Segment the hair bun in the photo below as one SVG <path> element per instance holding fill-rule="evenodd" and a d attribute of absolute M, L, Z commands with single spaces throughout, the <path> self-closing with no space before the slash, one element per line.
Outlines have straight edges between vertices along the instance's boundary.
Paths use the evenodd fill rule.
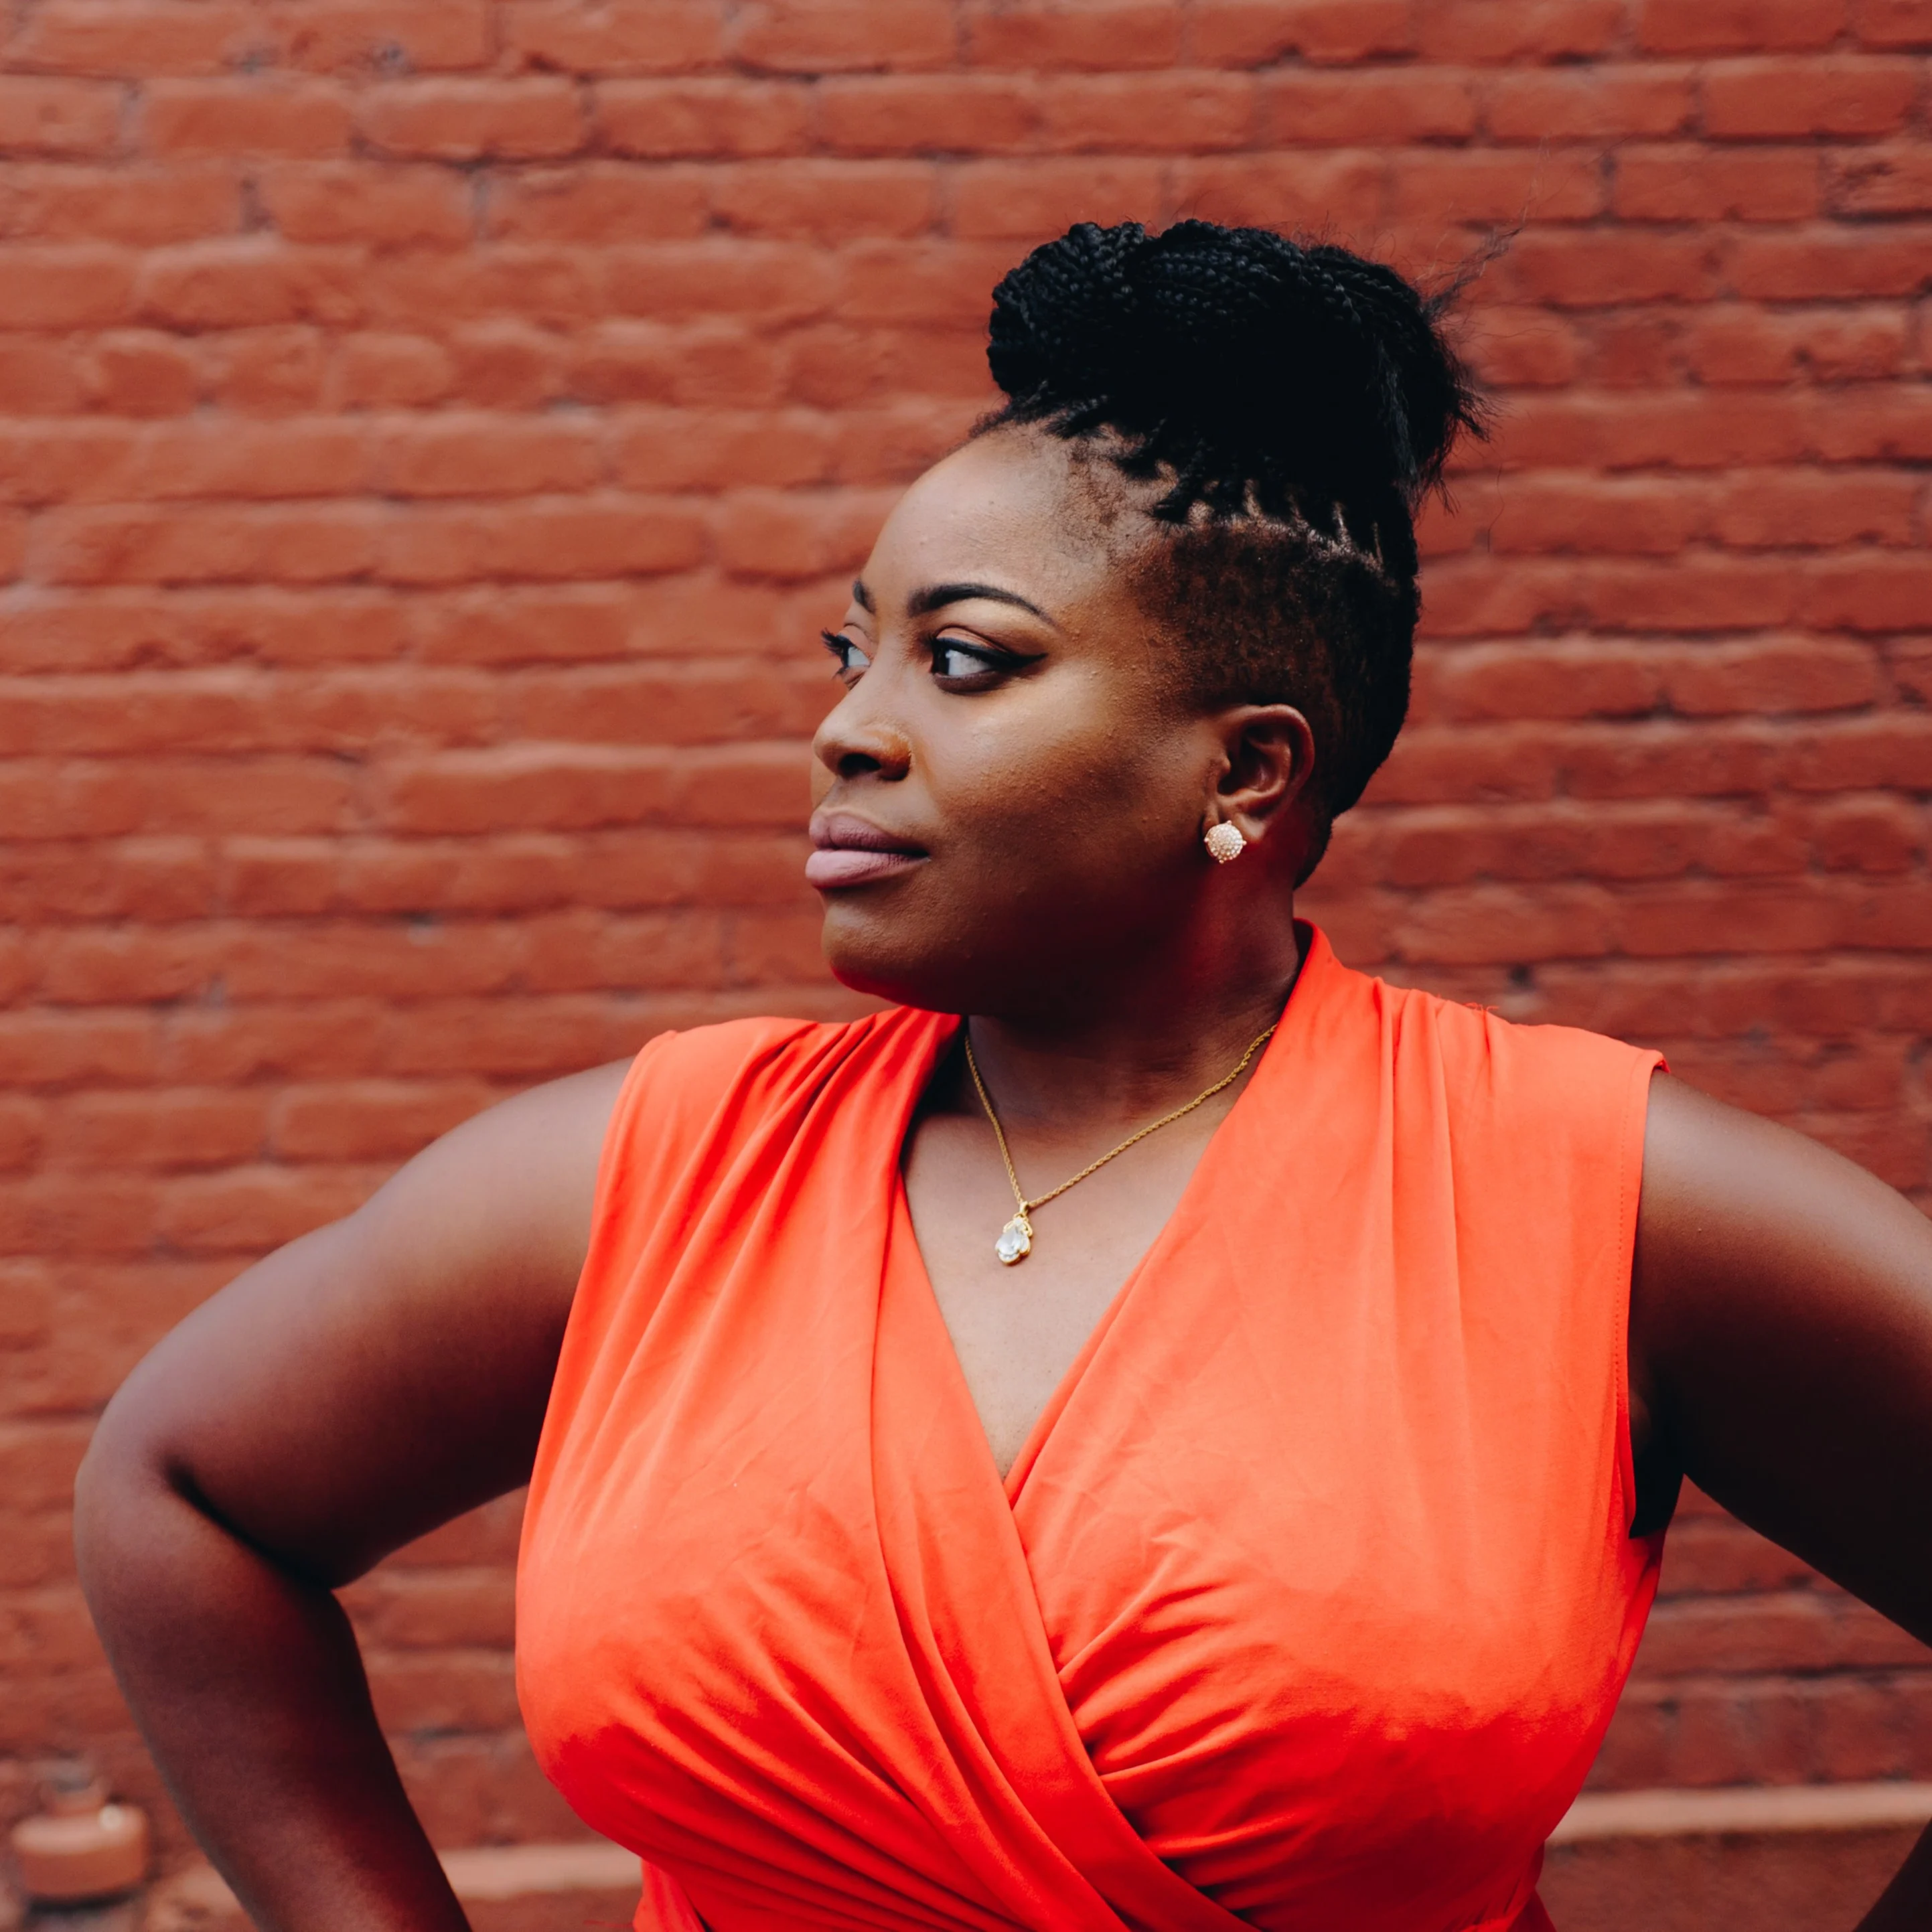
<path fill-rule="evenodd" d="M 1330 244 L 1304 245 L 1270 230 L 1186 220 L 1154 236 L 1139 224 L 1081 225 L 1030 253 L 995 289 L 988 356 L 992 373 L 1021 419 L 1052 418 L 1070 434 L 1108 424 L 1135 440 L 1142 462 L 1172 464 L 1180 478 L 1167 512 L 1182 515 L 1193 500 L 1230 512 L 1252 494 L 1268 511 L 1386 502 L 1391 492 L 1410 507 L 1436 482 L 1460 430 L 1480 430 L 1478 410 L 1466 373 L 1436 326 L 1438 308 L 1392 269 Z"/>

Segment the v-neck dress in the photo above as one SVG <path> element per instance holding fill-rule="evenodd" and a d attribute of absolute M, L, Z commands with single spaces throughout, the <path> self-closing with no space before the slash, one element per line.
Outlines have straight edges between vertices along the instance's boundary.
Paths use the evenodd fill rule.
<path fill-rule="evenodd" d="M 1316 933 L 1282 1022 L 1156 1242 L 1102 1318 L 1002 1484 L 916 1249 L 900 1174 L 909 1120 L 958 1021 L 899 1009 L 843 1025 L 752 1020 L 658 1038 L 639 1055 L 613 1115 L 591 1238 L 537 1460 L 519 1566 L 518 1686 L 538 1760 L 583 1819 L 648 1862 L 640 1925 L 725 1932 L 1030 1928 L 1060 1932 L 1534 1932 L 1541 1844 L 1579 1790 L 1626 1677 L 1654 1588 L 1661 1537 L 1633 1540 L 1624 1335 L 1651 1054 L 1573 1029 L 1526 1027 L 1348 970 Z"/>

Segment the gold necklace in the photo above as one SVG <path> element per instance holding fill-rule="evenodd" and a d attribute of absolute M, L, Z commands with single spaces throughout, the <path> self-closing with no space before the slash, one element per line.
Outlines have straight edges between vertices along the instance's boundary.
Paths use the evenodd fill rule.
<path fill-rule="evenodd" d="M 1276 1030 L 1279 1021 L 1256 1036 L 1232 1070 L 1192 1100 L 1144 1126 L 1054 1189 L 1030 1199 L 1024 1196 L 1004 1133 L 978 1068 L 971 1043 L 969 1022 L 962 1030 L 967 1064 L 980 1100 L 994 1132 L 1018 1208 L 1016 1214 L 1006 1223 L 995 1244 L 995 1254 L 1002 1264 L 1016 1265 L 1030 1252 L 1033 1240 L 1030 1212 L 1061 1195 L 1145 1138 L 1195 1110 L 1238 1080 L 1257 1053 Z"/>

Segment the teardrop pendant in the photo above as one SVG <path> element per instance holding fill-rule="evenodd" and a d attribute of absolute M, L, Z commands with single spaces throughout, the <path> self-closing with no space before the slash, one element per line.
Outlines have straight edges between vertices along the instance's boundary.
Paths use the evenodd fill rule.
<path fill-rule="evenodd" d="M 1032 1229 L 1024 1212 L 1017 1214 L 1005 1224 L 995 1244 L 996 1257 L 1006 1267 L 1016 1264 L 1029 1254 L 1032 1244 Z"/>

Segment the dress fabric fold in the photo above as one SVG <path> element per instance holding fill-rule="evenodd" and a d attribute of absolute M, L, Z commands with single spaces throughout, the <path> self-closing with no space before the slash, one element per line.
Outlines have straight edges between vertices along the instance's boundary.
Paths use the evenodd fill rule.
<path fill-rule="evenodd" d="M 648 1862 L 640 1926 L 658 1932 L 797 1928 L 1065 1928 L 1070 1932 L 1536 1932 L 1541 1842 L 1579 1790 L 1628 1670 L 1654 1588 L 1661 1538 L 1631 1540 L 1624 1331 L 1647 1086 L 1657 1057 L 1572 1029 L 1525 1027 L 1349 971 L 1315 932 L 1283 1021 L 1159 1238 L 1108 1307 L 1002 1483 L 920 1258 L 900 1174 L 908 1124 L 958 1021 L 899 1009 L 843 1025 L 752 1020 L 657 1038 L 633 1065 L 606 1141 L 592 1239 L 537 1458 L 518 1574 L 518 1688 L 539 1761 L 582 1817 Z"/>

